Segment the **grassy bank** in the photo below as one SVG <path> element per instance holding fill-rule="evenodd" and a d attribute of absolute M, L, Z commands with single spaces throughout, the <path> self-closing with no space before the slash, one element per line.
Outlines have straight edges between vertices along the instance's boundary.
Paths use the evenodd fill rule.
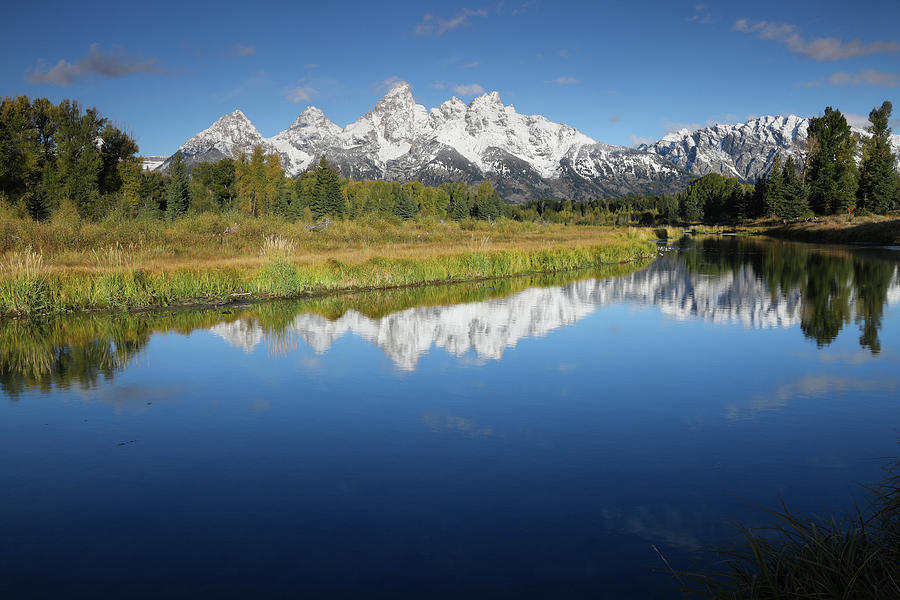
<path fill-rule="evenodd" d="M 304 222 L 291 223 L 278 219 L 255 219 L 229 215 L 198 215 L 169 224 L 155 220 L 124 219 L 90 223 L 71 215 L 57 215 L 50 222 L 39 223 L 5 214 L 0 215 L 0 314 L 19 315 L 89 309 L 142 308 L 189 303 L 221 303 L 237 298 L 283 298 L 345 290 L 384 288 L 507 276 L 526 273 L 553 272 L 635 260 L 655 254 L 652 230 L 544 225 L 503 220 L 493 223 L 474 221 L 464 222 L 368 220 L 336 222 L 320 230 Z"/>
<path fill-rule="evenodd" d="M 737 548 L 718 551 L 724 566 L 719 572 L 696 574 L 674 574 L 683 583 L 687 597 L 722 600 L 897 600 L 900 596 L 900 472 L 895 465 L 885 483 L 874 491 L 873 505 L 865 518 L 860 514 L 842 521 L 837 519 L 813 520 L 797 518 L 785 508 L 771 512 L 779 523 L 771 529 L 761 530 L 741 529 L 745 541 Z"/>
<path fill-rule="evenodd" d="M 768 228 L 763 231 L 766 235 L 783 239 L 817 243 L 860 243 L 884 245 L 900 245 L 900 218 L 877 216 L 855 217 L 851 220 L 846 215 L 840 216 L 820 217 L 816 220 L 791 223 Z"/>
<path fill-rule="evenodd" d="M 177 308 L 132 312 L 85 312 L 20 319 L 0 319 L 0 392 L 14 399 L 28 389 L 50 390 L 60 386 L 90 389 L 102 381 L 108 381 L 133 361 L 138 359 L 153 335 L 157 333 L 174 333 L 188 335 L 196 330 L 241 321 L 255 324 L 264 329 L 269 352 L 277 353 L 292 343 L 290 331 L 298 315 L 315 314 L 334 321 L 352 310 L 372 319 L 378 319 L 399 311 L 422 306 L 441 306 L 478 302 L 510 296 L 528 288 L 558 286 L 585 278 L 603 278 L 620 276 L 639 268 L 642 263 L 607 265 L 601 268 L 571 272 L 510 277 L 497 280 L 333 294 L 304 299 L 230 305 L 227 309 L 210 307 L 186 309 Z"/>

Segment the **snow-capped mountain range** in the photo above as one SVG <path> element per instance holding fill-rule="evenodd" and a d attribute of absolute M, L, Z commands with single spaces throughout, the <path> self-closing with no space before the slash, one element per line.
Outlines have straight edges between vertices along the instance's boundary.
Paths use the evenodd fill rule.
<path fill-rule="evenodd" d="M 551 122 L 544 117 L 519 114 L 512 105 L 504 105 L 496 91 L 481 96 L 466 104 L 455 97 L 430 110 L 415 102 L 408 83 L 399 83 L 380 99 L 372 110 L 343 128 L 333 123 L 316 107 L 307 107 L 287 129 L 269 138 L 263 137 L 239 109 L 218 119 L 212 126 L 191 138 L 179 148 L 188 167 L 202 161 L 215 161 L 260 144 L 267 152 L 279 152 L 288 175 L 295 175 L 313 165 L 323 154 L 346 177 L 357 179 L 418 180 L 431 185 L 451 180 L 474 183 L 489 179 L 507 201 L 521 201 L 533 198 L 553 196 L 580 198 L 624 195 L 630 193 L 652 193 L 673 192 L 683 187 L 689 178 L 685 171 L 659 156 L 640 150 L 598 142 L 567 125 Z M 160 168 L 167 169 L 169 160 Z"/>
<path fill-rule="evenodd" d="M 490 180 L 503 198 L 513 202 L 552 196 L 574 199 L 677 192 L 692 178 L 714 172 L 752 182 L 770 169 L 776 155 L 803 158 L 809 119 L 792 116 L 764 116 L 741 124 L 720 124 L 693 131 L 685 129 L 673 133 L 652 144 L 631 148 L 601 143 L 564 124 L 552 122 L 540 115 L 520 115 L 512 105 L 504 105 L 496 91 L 485 94 L 466 104 L 455 97 L 430 110 L 415 102 L 409 85 L 402 81 L 390 90 L 369 112 L 343 128 L 331 122 L 319 108 L 308 106 L 287 129 L 269 138 L 263 136 L 239 109 L 224 116 L 178 148 L 189 168 L 200 161 L 216 161 L 261 145 L 267 153 L 278 152 L 288 174 L 294 176 L 311 167 L 323 154 L 344 176 L 355 179 L 416 180 L 433 185 L 448 181 L 476 182 Z M 900 151 L 900 136 L 893 135 L 894 148 Z M 171 157 L 157 168 L 167 170 Z"/>
<path fill-rule="evenodd" d="M 639 146 L 640 150 L 661 156 L 695 176 L 717 173 L 751 183 L 769 172 L 777 155 L 783 160 L 792 155 L 799 165 L 806 159 L 808 130 L 810 119 L 790 115 L 786 116 L 765 116 L 737 124 L 718 124 L 695 130 L 682 129 L 667 135 L 653 144 Z M 900 135 L 892 134 L 891 145 L 897 157 L 897 168 L 900 169 Z M 864 128 L 852 127 L 862 140 L 870 135 Z"/>

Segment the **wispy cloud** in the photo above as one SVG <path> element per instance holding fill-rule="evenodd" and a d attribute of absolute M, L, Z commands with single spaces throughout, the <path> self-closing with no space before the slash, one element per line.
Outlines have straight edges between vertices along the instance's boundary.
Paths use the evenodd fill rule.
<path fill-rule="evenodd" d="M 567 85 L 579 83 L 579 80 L 573 77 L 569 76 L 561 76 L 554 79 L 547 81 L 547 83 L 554 83 L 558 85 Z"/>
<path fill-rule="evenodd" d="M 452 86 L 454 93 L 460 96 L 472 96 L 485 94 L 485 92 L 482 86 L 473 82 L 472 84 L 458 84 Z"/>
<path fill-rule="evenodd" d="M 891 88 L 900 87 L 900 73 L 881 72 L 871 69 L 864 69 L 856 73 L 837 72 L 828 77 L 799 83 L 796 87 L 805 88 L 820 87 L 823 83 L 827 83 L 831 86 L 849 86 L 866 85 L 870 86 Z"/>
<path fill-rule="evenodd" d="M 459 66 L 460 69 L 469 69 L 479 67 L 482 63 L 479 61 L 473 61 Z"/>
<path fill-rule="evenodd" d="M 414 29 L 414 33 L 418 35 L 425 35 L 438 37 L 449 31 L 470 25 L 470 17 L 487 17 L 487 12 L 484 8 L 475 10 L 464 8 L 453 17 L 448 19 L 430 14 L 425 14 L 420 22 Z"/>
<path fill-rule="evenodd" d="M 256 47 L 251 45 L 236 44 L 234 47 L 234 51 L 240 56 L 250 56 L 256 54 Z"/>
<path fill-rule="evenodd" d="M 102 51 L 97 43 L 93 43 L 90 47 L 87 55 L 71 63 L 64 59 L 59 60 L 53 67 L 45 70 L 40 62 L 26 73 L 27 80 L 31 83 L 46 83 L 65 87 L 95 76 L 110 78 L 117 78 L 140 73 L 155 74 L 161 74 L 167 72 L 164 68 L 158 65 L 158 59 L 138 60 L 129 57 L 121 50 L 106 52 Z"/>
<path fill-rule="evenodd" d="M 608 118 L 609 121 L 614 123 L 619 122 L 622 120 L 620 115 L 613 115 Z"/>
<path fill-rule="evenodd" d="M 694 8 L 694 14 L 684 19 L 688 22 L 694 22 L 702 24 L 712 24 L 712 19 L 708 4 L 697 4 Z"/>
<path fill-rule="evenodd" d="M 842 72 L 835 73 L 828 78 L 828 83 L 833 86 L 856 85 L 864 85 L 893 88 L 900 86 L 900 73 L 881 72 L 871 69 L 865 69 L 853 74 Z"/>
<path fill-rule="evenodd" d="M 371 91 L 373 95 L 381 95 L 392 89 L 394 86 L 403 81 L 400 77 L 394 75 L 372 85 Z"/>
<path fill-rule="evenodd" d="M 315 88 L 308 86 L 302 86 L 302 85 L 285 90 L 285 95 L 290 102 L 297 103 L 310 101 L 319 92 Z"/>
<path fill-rule="evenodd" d="M 759 39 L 775 41 L 786 46 L 790 51 L 801 54 L 818 61 L 834 61 L 882 53 L 900 52 L 900 41 L 877 41 L 865 43 L 858 39 L 847 42 L 835 37 L 826 37 L 807 39 L 800 34 L 795 26 L 791 24 L 762 21 L 754 22 L 742 17 L 734 23 L 732 30 L 753 35 Z"/>
<path fill-rule="evenodd" d="M 652 144 L 655 140 L 645 137 L 637 136 L 633 134 L 629 136 L 632 146 L 636 147 L 642 144 Z"/>

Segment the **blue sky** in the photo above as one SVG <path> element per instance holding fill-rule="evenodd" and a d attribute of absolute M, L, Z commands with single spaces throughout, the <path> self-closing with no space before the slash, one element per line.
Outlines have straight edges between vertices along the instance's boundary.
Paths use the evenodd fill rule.
<path fill-rule="evenodd" d="M 511 0 L 483 3 L 474 1 L 458 4 L 439 2 L 346 3 L 340 2 L 190 3 L 50 3 L 16 2 L 6 7 L 0 71 L 0 94 L 78 99 L 134 133 L 145 155 L 167 154 L 223 114 L 240 107 L 266 137 L 286 128 L 307 104 L 320 107 L 332 121 L 344 126 L 370 109 L 393 80 L 410 82 L 418 102 L 430 108 L 455 95 L 467 101 L 482 91 L 496 90 L 519 111 L 567 123 L 603 142 L 627 145 L 658 138 L 670 130 L 767 114 L 818 114 L 829 104 L 859 118 L 887 98 L 900 108 L 900 2 L 793 2 L 713 3 L 658 1 L 559 3 L 542 0 Z"/>

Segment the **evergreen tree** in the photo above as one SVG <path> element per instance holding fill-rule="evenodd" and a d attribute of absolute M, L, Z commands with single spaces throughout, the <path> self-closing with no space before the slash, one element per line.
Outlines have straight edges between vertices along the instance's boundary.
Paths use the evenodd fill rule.
<path fill-rule="evenodd" d="M 872 134 L 864 143 L 857 196 L 860 208 L 881 214 L 885 213 L 890 208 L 897 185 L 897 173 L 895 167 L 895 157 L 891 150 L 890 141 L 891 129 L 888 127 L 892 112 L 892 102 L 884 101 L 880 108 L 874 108 L 869 114 L 870 125 L 867 130 Z"/>
<path fill-rule="evenodd" d="M 166 189 L 166 215 L 170 222 L 187 213 L 190 203 L 190 184 L 180 152 L 176 152 L 170 165 L 170 180 Z"/>
<path fill-rule="evenodd" d="M 700 222 L 704 219 L 704 215 L 702 199 L 699 194 L 690 193 L 690 184 L 689 189 L 679 195 L 679 201 L 682 220 L 687 223 Z"/>
<path fill-rule="evenodd" d="M 776 156 L 774 163 L 764 185 L 765 193 L 764 202 L 766 215 L 772 217 L 779 217 L 782 205 L 784 204 L 784 190 L 783 181 L 784 171 L 781 164 L 780 157 Z"/>
<path fill-rule="evenodd" d="M 289 210 L 289 219 L 296 220 L 303 218 L 306 208 L 312 209 L 312 205 L 315 201 L 315 193 L 317 185 L 315 168 L 300 174 L 294 181 L 291 200 Z"/>
<path fill-rule="evenodd" d="M 805 182 L 797 173 L 794 162 L 793 157 L 789 156 L 785 163 L 781 178 L 781 185 L 782 191 L 780 201 L 776 207 L 776 214 L 779 218 L 791 220 L 805 216 L 809 212 L 808 197 L 808 189 Z"/>
<path fill-rule="evenodd" d="M 502 209 L 502 201 L 495 193 L 492 184 L 487 181 L 483 181 L 477 188 L 475 196 L 475 207 L 476 215 L 479 219 L 488 220 L 495 220 L 501 215 Z"/>
<path fill-rule="evenodd" d="M 50 217 L 50 208 L 46 190 L 41 186 L 39 186 L 25 195 L 25 208 L 31 218 L 37 221 L 43 221 Z"/>
<path fill-rule="evenodd" d="M 326 215 L 341 218 L 345 213 L 345 203 L 341 187 L 340 179 L 335 168 L 331 166 L 323 155 L 315 170 L 316 184 L 315 193 L 310 207 L 315 218 L 319 218 Z"/>
<path fill-rule="evenodd" d="M 393 214 L 405 220 L 409 220 L 415 218 L 420 208 L 407 191 L 402 187 L 398 186 L 394 199 Z"/>
<path fill-rule="evenodd" d="M 823 117 L 811 118 L 808 131 L 809 154 L 806 179 L 809 186 L 809 203 L 816 214 L 832 214 L 854 208 L 857 186 L 855 155 L 858 141 L 842 113 L 827 106 Z"/>
<path fill-rule="evenodd" d="M 450 216 L 453 220 L 460 221 L 470 216 L 471 210 L 470 200 L 468 190 L 465 184 L 461 183 L 448 184 L 450 196 Z"/>

